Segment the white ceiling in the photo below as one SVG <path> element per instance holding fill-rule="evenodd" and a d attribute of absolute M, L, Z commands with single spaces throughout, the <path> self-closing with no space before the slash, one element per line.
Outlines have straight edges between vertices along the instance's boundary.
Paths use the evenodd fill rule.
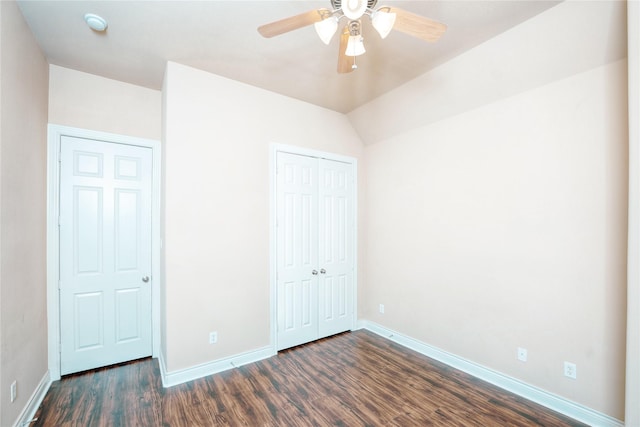
<path fill-rule="evenodd" d="M 346 113 L 399 86 L 469 49 L 555 5 L 558 1 L 533 0 L 501 1 L 471 0 L 379 1 L 378 5 L 387 5 L 401 8 L 446 23 L 449 29 L 437 43 L 431 44 L 394 31 L 383 41 L 366 21 L 363 32 L 367 53 L 357 58 L 359 69 L 349 74 L 336 73 L 338 41 L 336 36 L 328 47 L 320 41 L 312 26 L 269 39 L 261 38 L 256 29 L 259 25 L 318 8 L 330 8 L 330 0 L 262 1 L 153 1 L 96 1 L 18 0 L 19 7 L 50 63 L 155 89 L 161 89 L 166 61 L 173 61 L 341 112 Z M 95 13 L 107 19 L 109 26 L 105 33 L 96 33 L 88 28 L 83 19 L 84 13 Z"/>

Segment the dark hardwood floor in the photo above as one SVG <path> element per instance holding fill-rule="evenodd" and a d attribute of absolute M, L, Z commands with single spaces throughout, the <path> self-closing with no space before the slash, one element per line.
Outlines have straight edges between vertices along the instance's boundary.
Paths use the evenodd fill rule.
<path fill-rule="evenodd" d="M 366 331 L 359 331 L 339 335 L 281 352 L 272 358 L 166 389 L 162 387 L 157 360 L 147 359 L 66 377 L 53 383 L 36 415 L 34 426 L 337 426 L 582 426 L 582 424 L 398 345 Z"/>

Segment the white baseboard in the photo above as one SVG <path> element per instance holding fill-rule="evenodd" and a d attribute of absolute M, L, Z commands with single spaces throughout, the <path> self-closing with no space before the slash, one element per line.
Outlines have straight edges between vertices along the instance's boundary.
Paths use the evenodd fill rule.
<path fill-rule="evenodd" d="M 474 376 L 480 379 L 560 413 L 591 426 L 604 427 L 624 427 L 623 422 L 607 415 L 525 383 L 442 350 L 372 322 L 364 320 L 358 320 L 358 329 L 365 329 L 424 355 Z"/>
<path fill-rule="evenodd" d="M 25 427 L 29 426 L 45 396 L 51 385 L 51 381 L 49 371 L 47 371 L 32 394 L 19 416 L 13 425 L 13 427 Z"/>
<path fill-rule="evenodd" d="M 167 372 L 165 361 L 161 352 L 159 360 L 162 382 L 164 387 L 170 387 L 207 376 L 221 372 L 272 357 L 276 353 L 271 345 L 258 349 L 240 354 L 184 369 L 171 372 Z"/>

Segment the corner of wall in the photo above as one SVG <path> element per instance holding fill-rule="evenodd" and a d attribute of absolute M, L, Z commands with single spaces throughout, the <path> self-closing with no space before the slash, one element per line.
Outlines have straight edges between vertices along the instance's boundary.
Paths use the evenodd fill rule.
<path fill-rule="evenodd" d="M 3 45 L 5 38 L 2 29 L 3 16 L 4 2 L 0 2 L 0 166 L 2 162 L 3 130 L 3 105 L 2 100 L 5 98 L 2 96 L 3 90 Z M 3 332 L 2 317 L 0 313 L 0 385 L 4 384 L 3 377 L 3 338 Z M 2 194 L 2 183 L 1 168 L 0 171 L 0 224 L 2 224 L 3 201 Z M 2 296 L 3 292 L 2 273 L 2 263 L 0 262 L 0 307 L 2 307 Z M 0 411 L 1 413 L 2 402 L 4 401 L 3 390 L 5 388 L 0 386 Z M 0 260 L 2 259 L 2 228 L 0 225 Z M 2 419 L 0 413 L 0 420 Z"/>
<path fill-rule="evenodd" d="M 631 426 L 640 425 L 640 366 L 640 252 L 638 248 L 640 242 L 640 92 L 640 2 L 630 0 L 627 4 L 628 34 L 628 102 L 629 124 L 629 199 L 628 232 L 627 325 L 626 380 L 625 407 L 625 422 Z"/>
<path fill-rule="evenodd" d="M 160 353 L 159 358 L 163 381 L 164 382 L 166 368 L 165 359 L 167 356 L 167 316 L 166 293 L 166 273 L 165 240 L 165 223 L 166 201 L 164 190 L 166 187 L 166 174 L 164 171 L 161 176 L 160 213 L 160 237 L 161 241 L 160 248 L 160 269 L 161 273 L 160 282 L 160 325 L 161 330 L 160 337 Z M 166 172 L 166 155 L 167 123 L 168 93 L 168 82 L 170 62 L 166 63 L 161 94 L 161 145 L 160 150 L 162 157 L 161 169 Z"/>

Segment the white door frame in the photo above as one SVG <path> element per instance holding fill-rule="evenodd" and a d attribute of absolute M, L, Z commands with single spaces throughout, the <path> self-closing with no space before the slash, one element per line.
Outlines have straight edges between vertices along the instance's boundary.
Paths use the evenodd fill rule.
<path fill-rule="evenodd" d="M 351 330 L 357 329 L 358 275 L 358 198 L 358 178 L 357 159 L 352 157 L 290 145 L 272 143 L 270 149 L 270 216 L 269 220 L 270 234 L 270 317 L 271 321 L 270 338 L 273 354 L 277 354 L 277 296 L 276 291 L 277 287 L 276 276 L 277 265 L 276 254 L 277 247 L 276 242 L 277 238 L 276 221 L 276 187 L 277 153 L 282 152 L 319 158 L 347 163 L 353 165 L 354 192 L 353 196 L 354 204 L 353 210 L 354 220 L 354 239 L 353 244 L 354 274 L 353 312 Z"/>
<path fill-rule="evenodd" d="M 60 141 L 62 136 L 68 136 L 114 143 L 151 148 L 153 157 L 152 196 L 152 276 L 151 280 L 152 294 L 152 357 L 158 357 L 160 353 L 160 292 L 161 274 L 160 263 L 161 239 L 160 229 L 161 191 L 160 187 L 161 173 L 161 150 L 160 141 L 71 127 L 48 124 L 47 170 L 47 308 L 48 330 L 48 362 L 49 374 L 52 381 L 60 379 L 60 348 L 59 261 L 59 250 L 60 246 L 58 225 L 59 209 L 60 163 Z"/>

